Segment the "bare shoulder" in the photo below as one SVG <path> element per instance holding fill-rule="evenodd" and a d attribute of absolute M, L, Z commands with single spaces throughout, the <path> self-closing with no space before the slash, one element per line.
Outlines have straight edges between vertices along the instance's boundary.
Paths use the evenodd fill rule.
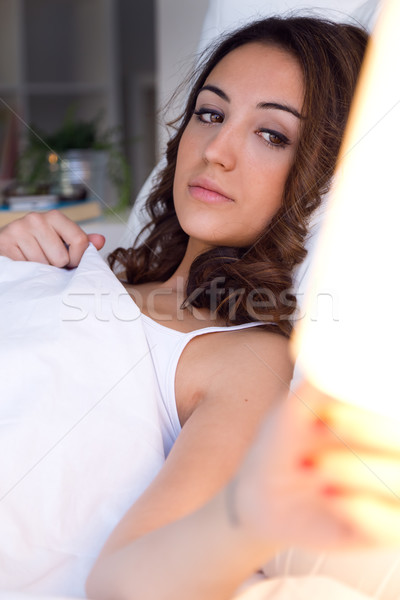
<path fill-rule="evenodd" d="M 202 354 L 207 362 L 207 370 L 211 369 L 214 373 L 222 369 L 225 374 L 236 373 L 239 369 L 243 375 L 245 371 L 264 378 L 270 369 L 279 369 L 279 372 L 286 373 L 290 378 L 293 367 L 289 352 L 289 340 L 279 333 L 259 327 L 252 327 L 233 331 L 225 331 L 220 333 L 203 336 L 197 340 L 198 344 L 197 352 Z"/>
<path fill-rule="evenodd" d="M 289 352 L 289 340 L 277 332 L 267 331 L 261 327 L 253 327 L 251 328 L 228 332 L 223 336 L 216 336 L 215 340 L 209 339 L 209 353 L 213 356 L 214 364 L 224 371 L 223 378 L 225 386 L 230 380 L 240 391 L 243 387 L 254 392 L 266 385 L 276 392 L 280 387 L 287 388 L 291 379 L 293 367 Z"/>
<path fill-rule="evenodd" d="M 228 331 L 224 332 L 226 341 L 230 340 L 229 345 L 233 351 L 239 351 L 243 352 L 243 348 L 249 350 L 250 354 L 246 353 L 243 358 L 248 355 L 250 357 L 252 353 L 256 352 L 263 356 L 275 355 L 280 356 L 284 359 L 289 359 L 289 340 L 277 331 L 256 326 L 230 332 Z M 221 335 L 221 342 L 223 341 Z"/>
<path fill-rule="evenodd" d="M 202 404 L 229 403 L 231 407 L 257 405 L 262 412 L 280 398 L 288 393 L 293 370 L 293 366 L 289 353 L 289 340 L 278 333 L 267 331 L 261 327 L 253 327 L 244 329 L 207 334 L 194 339 L 185 349 L 178 367 L 176 381 L 176 397 L 178 409 L 183 422 Z"/>

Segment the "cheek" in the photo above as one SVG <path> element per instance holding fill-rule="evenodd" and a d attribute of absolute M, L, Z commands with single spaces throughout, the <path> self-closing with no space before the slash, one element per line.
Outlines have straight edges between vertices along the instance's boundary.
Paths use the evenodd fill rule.
<path fill-rule="evenodd" d="M 181 139 L 179 143 L 176 161 L 174 181 L 174 190 L 177 181 L 185 172 L 189 168 L 191 156 L 193 155 L 193 145 L 190 140 L 190 136 L 188 132 L 188 128 L 186 128 L 182 135 Z"/>
<path fill-rule="evenodd" d="M 196 147 L 194 143 L 194 137 L 192 133 L 192 129 L 193 125 L 191 120 L 189 122 L 184 130 L 181 137 L 178 148 L 177 163 L 185 163 L 190 156 L 194 151 Z"/>
<path fill-rule="evenodd" d="M 248 191 L 253 190 L 255 194 L 253 202 L 247 205 L 248 216 L 259 233 L 264 230 L 282 206 L 286 182 L 291 169 L 292 161 L 273 165 L 270 163 L 267 169 L 265 168 L 260 172 L 249 172 L 248 185 Z M 254 224 L 254 217 L 255 213 L 258 217 L 258 223 Z"/>
<path fill-rule="evenodd" d="M 182 227 L 182 220 L 185 214 L 187 206 L 187 199 L 186 195 L 187 191 L 186 183 L 187 177 L 185 177 L 185 173 L 188 169 L 187 161 L 186 158 L 188 154 L 184 144 L 179 146 L 177 157 L 175 172 L 173 183 L 173 192 L 172 190 L 174 208 L 177 217 Z"/>
<path fill-rule="evenodd" d="M 182 173 L 184 169 L 185 146 L 183 142 L 183 135 L 179 144 L 178 149 L 176 161 L 174 178 L 173 183 L 173 196 L 175 201 L 175 197 L 179 192 L 179 182 L 182 181 Z"/>
<path fill-rule="evenodd" d="M 290 165 L 275 164 L 271 163 L 267 167 L 258 172 L 249 172 L 249 176 L 248 180 L 249 190 L 254 189 L 257 197 L 260 210 L 260 214 L 274 213 L 278 210 L 282 203 L 286 183 L 290 170 Z"/>

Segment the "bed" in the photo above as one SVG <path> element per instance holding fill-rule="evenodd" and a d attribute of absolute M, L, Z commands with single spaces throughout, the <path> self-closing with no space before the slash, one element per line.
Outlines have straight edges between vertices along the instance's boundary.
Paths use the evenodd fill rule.
<path fill-rule="evenodd" d="M 134 304 L 91 245 L 77 270 L 67 271 L 30 263 L 17 263 L 1 258 L 0 294 L 3 309 L 0 313 L 1 332 L 10 342 L 0 355 L 0 373 L 3 384 L 0 447 L 4 456 L 0 511 L 3 539 L 13 539 L 14 543 L 0 551 L 0 599 L 21 600 L 57 597 L 57 590 L 64 589 L 70 597 L 82 597 L 85 574 L 107 536 L 128 507 L 148 484 L 164 463 L 164 448 L 156 413 L 158 390 L 139 316 Z M 297 600 L 315 598 L 354 600 L 373 598 L 396 600 L 400 597 L 400 552 L 384 551 L 342 556 L 314 554 L 292 548 L 264 567 L 264 576 L 237 596 L 237 600 Z M 200 48 L 221 32 L 258 16 L 284 14 L 299 10 L 339 20 L 354 20 L 372 28 L 379 8 L 376 0 L 320 0 L 317 6 L 298 0 L 211 0 L 204 24 Z M 124 240 L 127 245 L 143 223 L 143 202 L 151 185 L 151 176 L 143 189 L 132 213 Z M 310 256 L 295 275 L 299 300 L 307 283 L 308 269 L 322 212 L 315 219 L 309 242 Z M 38 538 L 43 540 L 39 562 L 31 567 L 49 575 L 34 582 L 29 573 L 30 558 Z M 57 419 L 51 409 L 55 397 L 63 407 L 63 419 Z M 79 502 L 70 493 L 71 476 L 78 482 Z M 80 561 L 79 576 L 69 581 L 72 564 Z M 66 528 L 72 541 L 67 548 L 60 543 Z M 94 524 L 88 534 L 82 538 L 82 522 Z M 61 474 L 56 470 L 60 453 L 66 470 Z M 40 435 L 44 419 L 48 419 L 47 436 Z M 19 591 L 4 591 L 15 588 L 15 578 L 19 578 Z M 52 557 L 44 547 L 53 548 Z M 46 501 L 41 503 L 44 488 Z M 113 360 L 117 352 L 121 360 Z M 132 490 L 131 481 L 138 481 Z M 132 461 L 133 455 L 142 459 Z"/>

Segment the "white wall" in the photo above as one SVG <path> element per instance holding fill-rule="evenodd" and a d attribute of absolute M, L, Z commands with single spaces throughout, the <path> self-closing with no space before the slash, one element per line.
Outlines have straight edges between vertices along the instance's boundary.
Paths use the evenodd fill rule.
<path fill-rule="evenodd" d="M 189 71 L 194 60 L 204 19 L 208 6 L 208 0 L 156 0 L 156 67 L 157 107 L 162 109 L 176 88 Z M 172 116 L 171 112 L 158 115 L 158 152 L 160 153 L 165 146 L 165 142 L 167 138 L 167 133 L 163 124 Z"/>

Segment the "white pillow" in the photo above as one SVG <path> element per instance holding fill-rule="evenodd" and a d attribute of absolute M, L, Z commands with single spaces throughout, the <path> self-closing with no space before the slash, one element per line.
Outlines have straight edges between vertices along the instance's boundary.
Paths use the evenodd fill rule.
<path fill-rule="evenodd" d="M 381 0 L 317 0 L 313 2 L 309 0 L 248 0 L 244 2 L 240 0 L 210 0 L 203 27 L 200 43 L 200 49 L 207 48 L 210 42 L 223 32 L 241 26 L 254 19 L 272 16 L 282 16 L 301 15 L 322 17 L 339 22 L 348 22 L 361 25 L 372 31 L 380 8 Z"/>
<path fill-rule="evenodd" d="M 45 594 L 84 596 L 84 583 L 91 565 L 108 536 L 130 506 L 148 485 L 164 462 L 162 434 L 158 422 L 158 387 L 138 308 L 92 246 L 90 245 L 77 269 L 69 271 L 30 262 L 14 262 L 4 257 L 0 257 L 0 457 L 0 589 Z"/>

